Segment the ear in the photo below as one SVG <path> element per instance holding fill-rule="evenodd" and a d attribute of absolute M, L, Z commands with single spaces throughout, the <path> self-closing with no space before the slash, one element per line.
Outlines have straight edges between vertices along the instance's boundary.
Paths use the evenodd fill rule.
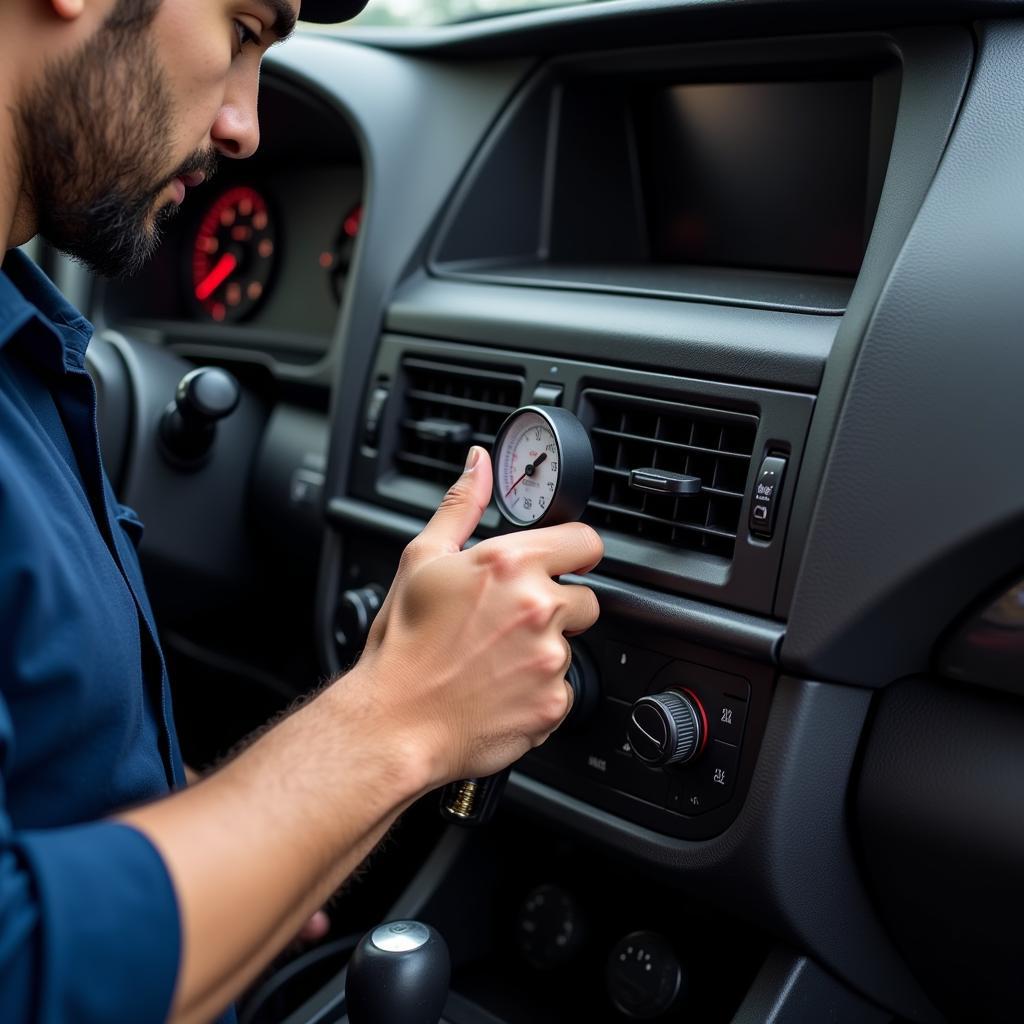
<path fill-rule="evenodd" d="M 85 5 L 85 0 L 48 0 L 57 16 L 67 21 L 72 21 L 78 18 L 83 13 Z"/>

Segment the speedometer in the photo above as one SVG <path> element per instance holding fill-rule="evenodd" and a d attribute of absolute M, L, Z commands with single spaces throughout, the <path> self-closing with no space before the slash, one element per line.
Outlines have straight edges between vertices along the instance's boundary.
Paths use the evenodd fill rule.
<path fill-rule="evenodd" d="M 267 202 L 263 195 L 251 187 L 237 186 L 222 193 L 208 208 L 201 220 L 193 240 L 189 270 L 189 289 L 193 305 L 201 315 L 215 322 L 238 322 L 252 314 L 265 297 L 276 265 L 277 245 L 276 227 Z"/>

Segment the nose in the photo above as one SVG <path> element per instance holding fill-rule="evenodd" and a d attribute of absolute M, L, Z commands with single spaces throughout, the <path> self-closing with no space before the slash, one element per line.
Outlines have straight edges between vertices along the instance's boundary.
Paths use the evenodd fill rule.
<path fill-rule="evenodd" d="M 242 159 L 252 156 L 258 149 L 260 138 L 257 104 L 258 98 L 259 74 L 258 68 L 253 72 L 238 76 L 237 81 L 230 82 L 221 107 L 211 129 L 211 136 L 213 143 L 222 155 L 235 159 Z"/>

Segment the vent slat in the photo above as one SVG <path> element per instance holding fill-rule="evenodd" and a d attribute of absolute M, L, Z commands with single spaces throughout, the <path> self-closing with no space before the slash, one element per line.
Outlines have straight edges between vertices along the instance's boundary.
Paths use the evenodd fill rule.
<path fill-rule="evenodd" d="M 450 476 L 454 473 L 455 477 L 462 472 L 463 466 L 457 463 L 451 463 L 440 459 L 418 454 L 399 452 L 396 456 L 396 461 L 415 466 L 441 471 Z"/>
<path fill-rule="evenodd" d="M 655 437 L 649 437 L 606 428 L 593 427 L 591 432 L 600 436 L 604 436 L 654 445 L 660 447 L 682 450 L 719 457 L 740 459 L 749 462 L 751 454 L 697 446 L 689 444 L 666 440 Z"/>
<path fill-rule="evenodd" d="M 402 410 L 398 420 L 397 445 L 393 455 L 394 464 L 402 475 L 447 486 L 461 472 L 469 442 L 491 448 L 498 429 L 504 420 L 520 403 L 524 384 L 522 376 L 499 369 L 447 363 L 442 361 L 408 356 L 402 362 Z M 424 422 L 464 424 L 470 429 L 470 440 L 457 442 L 445 437 L 441 430 L 436 437 L 422 429 Z"/>
<path fill-rule="evenodd" d="M 584 391 L 584 407 L 595 452 L 594 491 L 584 519 L 594 525 L 652 543 L 732 558 L 740 526 L 740 513 L 747 486 L 758 423 L 756 416 L 604 391 Z M 680 496 L 639 491 L 629 487 L 630 470 L 648 467 L 701 478 L 700 494 Z"/>
<path fill-rule="evenodd" d="M 682 529 L 734 541 L 736 537 L 736 533 L 669 519 L 630 509 L 629 515 L 638 520 L 670 527 L 674 529 Z M 588 506 L 601 511 L 619 514 L 624 512 L 623 508 L 591 499 Z"/>
<path fill-rule="evenodd" d="M 458 408 L 494 412 L 507 415 L 510 410 L 504 405 L 492 402 L 488 402 L 451 395 L 442 395 L 446 404 Z M 433 401 L 439 398 L 438 393 L 417 389 L 410 389 L 405 396 L 409 399 L 416 399 L 424 401 Z"/>
<path fill-rule="evenodd" d="M 424 371 L 429 374 L 435 374 L 446 377 L 465 377 L 516 385 L 521 389 L 523 381 L 522 377 L 517 374 L 508 373 L 489 368 L 480 368 L 425 359 L 417 357 L 406 357 L 403 361 L 403 367 L 409 372 Z"/>

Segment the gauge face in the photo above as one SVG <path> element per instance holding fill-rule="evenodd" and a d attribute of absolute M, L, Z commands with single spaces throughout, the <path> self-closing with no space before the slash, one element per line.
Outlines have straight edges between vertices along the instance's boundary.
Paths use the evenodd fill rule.
<path fill-rule="evenodd" d="M 499 512 L 513 525 L 524 527 L 570 521 L 580 517 L 590 495 L 593 473 L 593 454 L 588 435 L 575 416 L 563 409 L 553 408 L 524 407 L 511 415 L 502 426 L 496 437 L 494 459 L 494 495 Z"/>
<path fill-rule="evenodd" d="M 202 315 L 216 322 L 238 322 L 251 314 L 265 297 L 276 262 L 276 230 L 267 202 L 260 193 L 250 187 L 240 186 L 229 189 L 214 201 L 202 218 L 194 240 L 191 257 L 190 290 L 193 301 Z"/>
<path fill-rule="evenodd" d="M 497 455 L 496 468 L 499 488 L 496 499 L 508 518 L 518 525 L 533 524 L 545 515 L 553 501 L 559 482 L 560 458 L 557 440 L 551 424 L 537 412 L 523 411 L 504 433 Z"/>

